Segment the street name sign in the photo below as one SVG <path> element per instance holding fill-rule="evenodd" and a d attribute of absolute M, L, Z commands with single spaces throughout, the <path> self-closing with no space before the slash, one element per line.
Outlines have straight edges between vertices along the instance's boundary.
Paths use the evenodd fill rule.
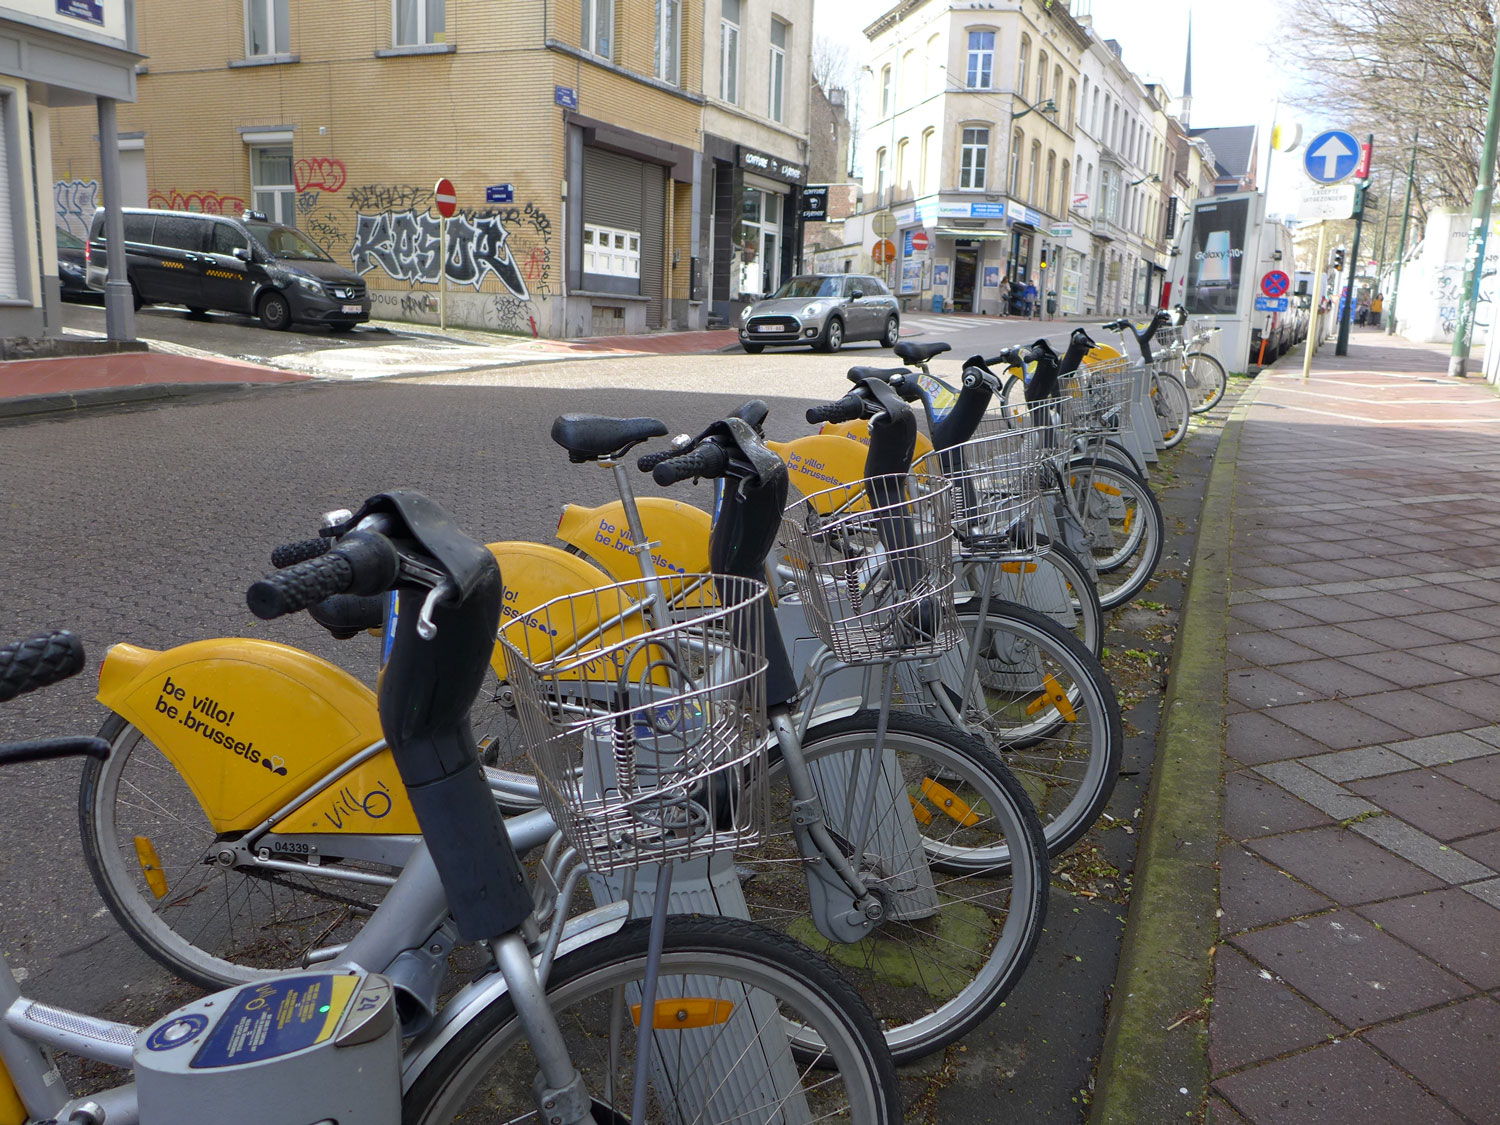
<path fill-rule="evenodd" d="M 513 184 L 487 185 L 485 193 L 486 204 L 499 204 L 512 203 L 514 199 L 514 193 Z"/>
<path fill-rule="evenodd" d="M 1343 130 L 1328 130 L 1314 138 L 1304 150 L 1304 169 L 1309 179 L 1320 184 L 1337 184 L 1353 175 L 1360 162 L 1362 146 L 1352 134 Z"/>
<path fill-rule="evenodd" d="M 1352 183 L 1324 186 L 1306 185 L 1303 189 L 1296 214 L 1298 221 L 1310 221 L 1348 219 L 1352 216 L 1355 202 L 1356 186 Z"/>

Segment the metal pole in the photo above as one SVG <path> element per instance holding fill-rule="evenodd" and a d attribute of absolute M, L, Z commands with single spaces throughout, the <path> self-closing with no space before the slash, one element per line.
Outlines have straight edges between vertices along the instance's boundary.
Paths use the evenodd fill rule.
<path fill-rule="evenodd" d="M 136 338 L 133 293 L 128 278 L 120 194 L 121 178 L 117 132 L 115 99 L 97 98 L 97 112 L 101 167 L 101 185 L 105 215 L 105 231 L 108 273 L 105 289 L 106 335 L 109 340 L 129 341 Z"/>
<path fill-rule="evenodd" d="M 1310 376 L 1312 359 L 1318 347 L 1319 315 L 1326 275 L 1326 244 L 1327 222 L 1319 222 L 1319 232 L 1318 247 L 1315 258 L 1314 289 L 1310 321 L 1306 344 L 1302 377 L 1306 381 Z"/>
<path fill-rule="evenodd" d="M 1449 365 L 1449 376 L 1465 377 L 1472 332 L 1474 313 L 1480 285 L 1488 231 L 1496 156 L 1497 138 L 1500 134 L 1500 118 L 1495 111 L 1500 100 L 1500 29 L 1498 29 L 1487 112 L 1485 138 L 1481 167 L 1473 205 L 1465 262 L 1465 273 Z"/>
<path fill-rule="evenodd" d="M 440 250 L 441 254 L 438 284 L 439 290 L 440 331 L 446 331 L 446 268 L 447 256 L 446 233 L 446 218 L 440 214 Z"/>
<path fill-rule="evenodd" d="M 1339 331 L 1335 351 L 1335 356 L 1347 356 L 1350 331 L 1353 313 L 1357 298 L 1356 287 L 1359 249 L 1364 219 L 1365 198 L 1369 181 L 1368 176 L 1357 183 L 1354 214 L 1355 230 L 1348 266 L 1347 294 L 1340 317 Z M 1366 142 L 1373 154 L 1373 134 L 1368 134 Z"/>

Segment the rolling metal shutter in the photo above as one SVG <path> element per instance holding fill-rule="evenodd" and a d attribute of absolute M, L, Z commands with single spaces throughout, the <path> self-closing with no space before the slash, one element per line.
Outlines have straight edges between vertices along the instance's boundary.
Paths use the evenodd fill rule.
<path fill-rule="evenodd" d="M 642 262 L 642 293 L 648 297 L 647 314 L 647 328 L 661 328 L 664 323 L 664 267 L 663 263 L 665 244 L 665 170 L 659 165 L 643 164 Z"/>
<path fill-rule="evenodd" d="M 648 298 L 647 325 L 651 328 L 660 328 L 664 321 L 664 294 L 663 261 L 665 233 L 665 172 L 661 166 L 642 162 L 620 154 L 586 146 L 583 151 L 584 189 L 582 208 L 584 222 L 637 231 L 641 233 L 641 266 L 640 293 Z"/>
<path fill-rule="evenodd" d="M 8 121 L 11 107 L 9 96 L 2 96 L 0 100 L 0 296 L 11 298 L 20 297 L 16 257 L 16 249 L 12 217 L 14 213 L 11 189 L 10 162 L 14 155 L 9 150 L 9 130 L 3 126 Z"/>

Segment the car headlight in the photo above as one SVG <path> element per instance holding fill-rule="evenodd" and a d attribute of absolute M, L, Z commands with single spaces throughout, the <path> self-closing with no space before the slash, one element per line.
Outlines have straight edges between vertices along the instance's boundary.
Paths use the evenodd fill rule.
<path fill-rule="evenodd" d="M 752 310 L 752 306 L 745 306 L 740 313 L 740 319 L 743 321 L 748 319 Z"/>
<path fill-rule="evenodd" d="M 806 306 L 802 311 L 802 316 L 807 317 L 812 317 L 818 315 L 822 312 L 822 306 L 818 303 L 814 302 Z"/>
<path fill-rule="evenodd" d="M 294 275 L 294 279 L 299 287 L 311 293 L 321 295 L 323 292 L 323 287 L 320 281 L 312 277 L 301 275 Z"/>

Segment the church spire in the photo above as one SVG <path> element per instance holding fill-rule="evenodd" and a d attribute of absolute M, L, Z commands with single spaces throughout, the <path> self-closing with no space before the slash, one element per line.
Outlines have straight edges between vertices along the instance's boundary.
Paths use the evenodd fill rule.
<path fill-rule="evenodd" d="M 1192 97 L 1192 15 L 1190 4 L 1189 9 L 1185 69 L 1181 100 L 1181 109 L 1180 114 L 1181 124 L 1185 127 L 1189 125 Z"/>

